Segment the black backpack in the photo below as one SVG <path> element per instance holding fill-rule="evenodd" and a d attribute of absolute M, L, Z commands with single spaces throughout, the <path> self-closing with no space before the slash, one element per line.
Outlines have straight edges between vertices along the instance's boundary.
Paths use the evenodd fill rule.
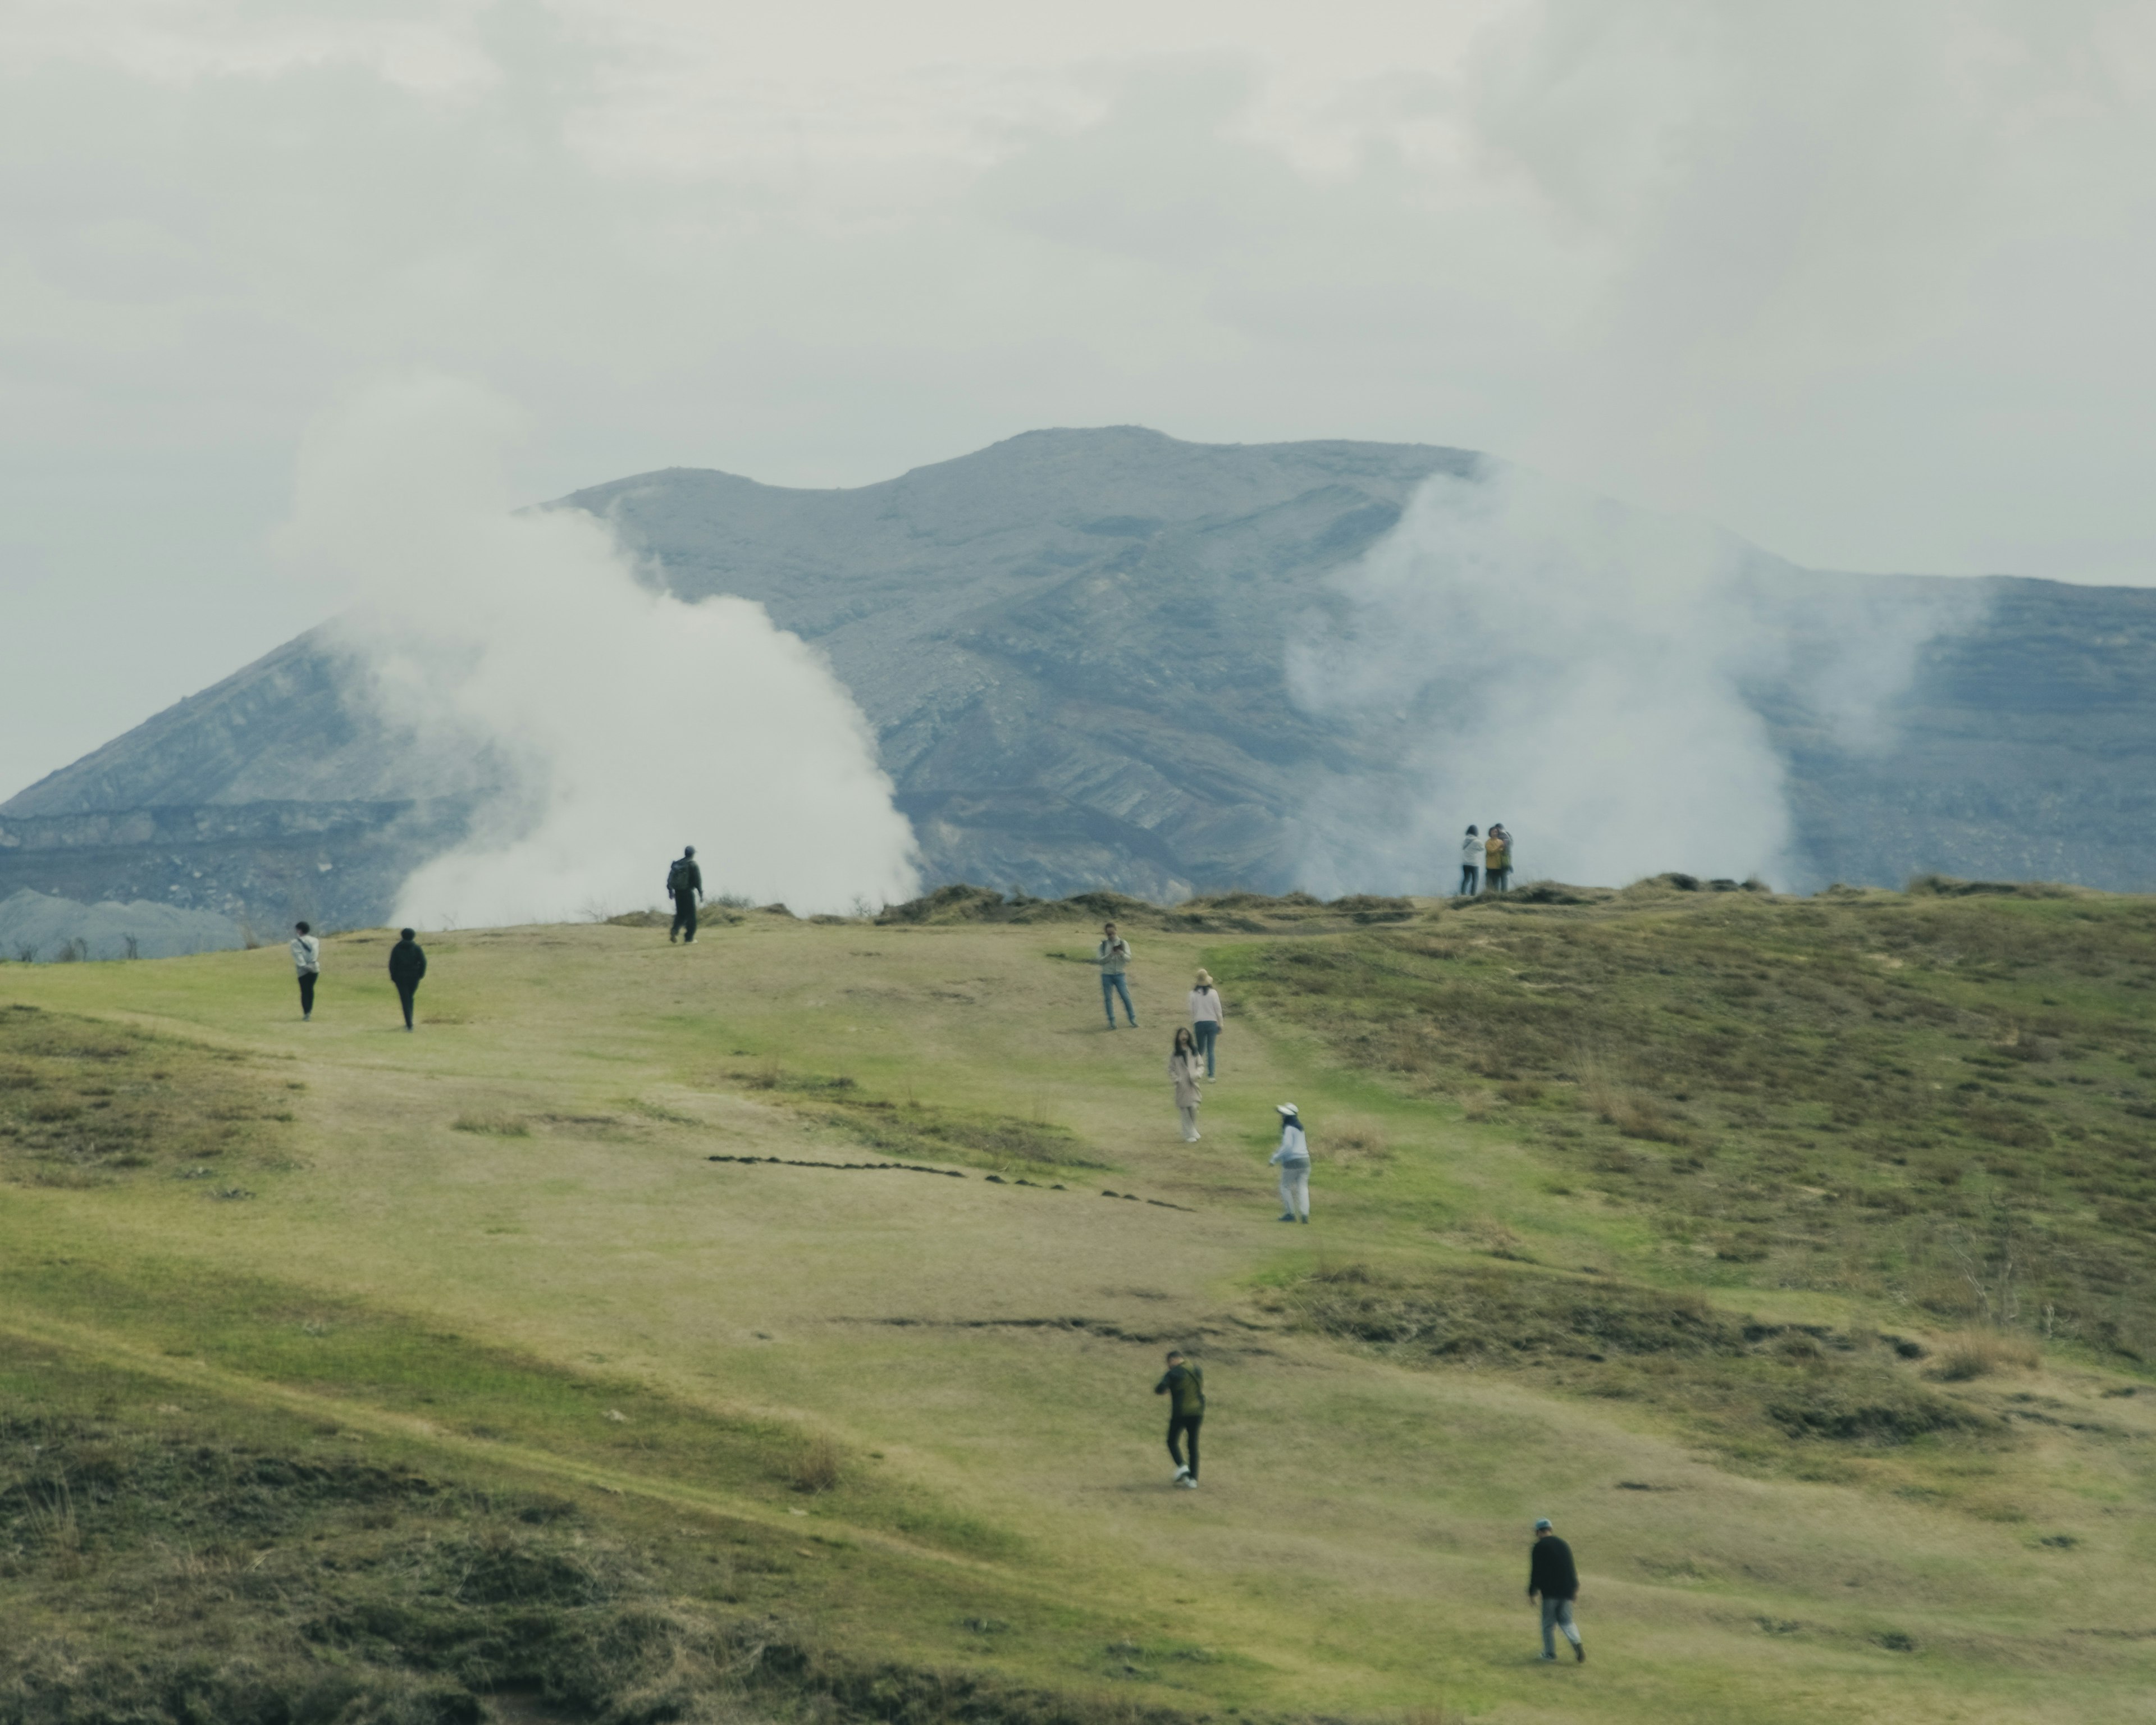
<path fill-rule="evenodd" d="M 685 857 L 675 860 L 670 866 L 666 881 L 666 890 L 670 895 L 678 895 L 692 890 L 691 874 L 696 865 Z"/>

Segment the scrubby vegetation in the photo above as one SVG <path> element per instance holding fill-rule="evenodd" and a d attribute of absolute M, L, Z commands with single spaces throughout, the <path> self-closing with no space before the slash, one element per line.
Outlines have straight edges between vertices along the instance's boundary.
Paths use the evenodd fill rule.
<path fill-rule="evenodd" d="M 244 1055 L 18 1004 L 0 1008 L 0 1176 L 46 1186 L 90 1187 L 153 1169 L 170 1176 L 210 1179 L 239 1152 L 269 1149 L 279 1127 L 292 1121 L 290 1094 L 305 1088 L 301 1079 L 265 1076 L 261 1061 Z"/>
<path fill-rule="evenodd" d="M 1243 948 L 1223 963 L 1245 998 L 1320 1034 L 1339 1056 L 1516 1132 L 1546 1159 L 1554 1194 L 1573 1187 L 1626 1205 L 1661 1236 L 1670 1257 L 1659 1273 L 1697 1282 L 1814 1288 L 1898 1300 L 1924 1317 L 2083 1345 L 2121 1362 L 2156 1361 L 2156 904 L 2082 894 L 1839 893 L 1799 901 L 1683 891 L 1663 883 L 1585 906 L 1496 901 L 1358 938 Z"/>

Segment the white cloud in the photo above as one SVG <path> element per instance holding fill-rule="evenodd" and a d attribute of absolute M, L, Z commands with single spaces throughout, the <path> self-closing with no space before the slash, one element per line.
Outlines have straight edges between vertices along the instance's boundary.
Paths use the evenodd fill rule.
<path fill-rule="evenodd" d="M 1063 13 L 975 3 L 719 8 L 684 1 L 264 6 L 141 3 L 17 5 L 0 24 L 0 536 L 63 632 L 95 640 L 116 693 L 96 708 L 11 678 L 0 778 L 21 783 L 315 619 L 321 595 L 294 590 L 259 550 L 300 427 L 352 378 L 415 364 L 475 377 L 529 406 L 536 431 L 512 472 L 525 498 L 667 464 L 718 465 L 786 484 L 861 483 L 1039 424 L 1140 422 L 1201 439 L 1357 436 L 1482 446 L 1603 491 L 1714 519 L 1803 562 L 2156 579 L 2156 506 L 2137 465 L 2156 399 L 2156 227 L 2140 185 L 2155 142 L 2156 3 L 2070 0 L 1737 8 L 1686 0 L 1479 0 L 1473 5 L 1104 4 Z"/>

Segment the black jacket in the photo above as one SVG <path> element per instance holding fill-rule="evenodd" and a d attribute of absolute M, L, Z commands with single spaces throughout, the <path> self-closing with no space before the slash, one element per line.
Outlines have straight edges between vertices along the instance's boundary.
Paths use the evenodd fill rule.
<path fill-rule="evenodd" d="M 1573 1555 L 1566 1542 L 1553 1534 L 1538 1538 L 1532 1548 L 1528 1592 L 1551 1599 L 1568 1600 L 1575 1599 L 1578 1591 L 1578 1580 Z"/>
<path fill-rule="evenodd" d="M 388 972 L 393 983 L 402 987 L 415 986 L 425 975 L 428 963 L 424 950 L 416 941 L 401 940 L 393 947 L 388 957 Z"/>
<path fill-rule="evenodd" d="M 676 860 L 670 868 L 667 889 L 670 894 L 678 896 L 691 893 L 701 894 L 703 887 L 700 865 L 693 860 L 684 858 Z"/>

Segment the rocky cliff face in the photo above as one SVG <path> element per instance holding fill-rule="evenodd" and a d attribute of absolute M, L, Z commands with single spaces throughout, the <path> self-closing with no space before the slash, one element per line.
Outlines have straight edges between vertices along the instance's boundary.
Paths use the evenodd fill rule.
<path fill-rule="evenodd" d="M 685 598 L 738 593 L 824 649 L 868 716 L 934 882 L 964 879 L 1050 895 L 1101 886 L 1159 899 L 1231 885 L 1276 891 L 1297 884 L 1294 809 L 1315 774 L 1382 769 L 1371 739 L 1309 717 L 1283 696 L 1284 648 L 1333 572 L 1383 536 L 1425 478 L 1476 472 L 1478 457 L 1459 449 L 1343 443 L 1210 447 L 1122 429 L 1036 433 L 879 485 L 840 491 L 783 490 L 720 473 L 675 469 L 598 486 L 562 502 L 606 517 L 663 583 Z M 330 924 L 377 921 L 409 868 L 454 845 L 500 777 L 495 767 L 383 722 L 355 687 L 355 673 L 320 631 L 299 639 L 0 805 L 0 895 L 22 886 L 78 898 L 146 898 L 279 924 L 298 914 Z M 1917 871 L 2070 880 L 2133 890 L 2156 883 L 2141 846 L 2156 778 L 2156 593 L 1996 580 L 1980 622 L 1932 644 L 1874 747 L 1830 732 L 1784 690 L 1754 692 L 1791 774 L 1802 880 L 1898 883 Z M 1856 583 L 1871 604 L 1928 606 L 1952 583 L 1810 574 L 1758 558 L 1794 634 Z"/>

